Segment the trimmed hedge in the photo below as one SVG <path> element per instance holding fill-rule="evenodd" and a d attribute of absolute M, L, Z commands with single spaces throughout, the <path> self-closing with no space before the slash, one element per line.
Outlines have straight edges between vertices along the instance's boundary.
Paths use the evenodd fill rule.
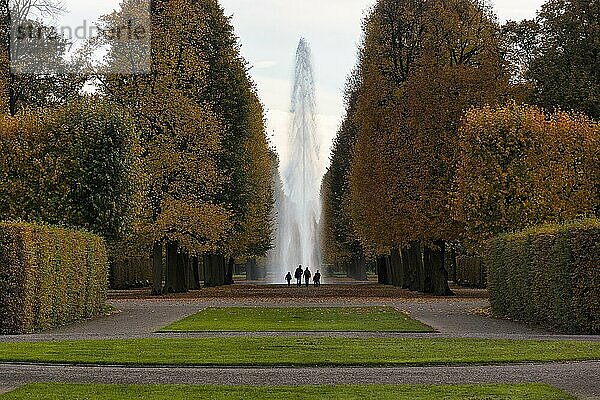
<path fill-rule="evenodd" d="M 95 235 L 84 232 L 18 222 L 0 222 L 0 334 L 24 334 L 48 329 L 66 324 L 77 320 L 98 316 L 103 312 L 107 290 L 107 254 L 103 239 Z"/>
<path fill-rule="evenodd" d="M 589 219 L 558 225 L 546 225 L 516 233 L 502 235 L 490 241 L 486 254 L 486 264 L 488 268 L 488 283 L 493 313 L 506 316 L 551 327 L 561 332 L 595 334 L 600 333 L 600 219 Z"/>

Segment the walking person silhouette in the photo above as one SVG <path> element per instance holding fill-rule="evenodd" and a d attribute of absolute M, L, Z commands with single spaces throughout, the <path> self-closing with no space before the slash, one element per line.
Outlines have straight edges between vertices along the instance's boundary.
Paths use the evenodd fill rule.
<path fill-rule="evenodd" d="M 312 275 L 309 269 L 309 267 L 306 267 L 306 270 L 304 271 L 304 275 L 306 287 L 309 287 L 310 283 L 310 279 Z"/>
<path fill-rule="evenodd" d="M 314 276 L 313 280 L 315 288 L 316 287 L 320 287 L 321 281 L 321 274 L 319 270 L 318 269 Z"/>
<path fill-rule="evenodd" d="M 297 281 L 297 287 L 301 287 L 302 283 L 303 270 L 301 265 L 299 265 L 295 272 L 295 277 Z"/>

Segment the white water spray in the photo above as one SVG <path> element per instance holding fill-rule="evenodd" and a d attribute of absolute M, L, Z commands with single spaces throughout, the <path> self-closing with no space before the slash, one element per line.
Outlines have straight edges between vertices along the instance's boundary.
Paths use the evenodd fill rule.
<path fill-rule="evenodd" d="M 297 50 L 294 82 L 290 112 L 292 116 L 288 140 L 289 140 L 290 156 L 288 166 L 283 176 L 284 199 L 278 200 L 278 228 L 275 255 L 272 265 L 273 281 L 280 283 L 288 270 L 293 273 L 298 265 L 309 266 L 313 274 L 320 268 L 321 260 L 319 221 L 321 216 L 319 146 L 317 132 L 315 98 L 315 86 L 310 47 L 305 39 L 301 39 Z"/>

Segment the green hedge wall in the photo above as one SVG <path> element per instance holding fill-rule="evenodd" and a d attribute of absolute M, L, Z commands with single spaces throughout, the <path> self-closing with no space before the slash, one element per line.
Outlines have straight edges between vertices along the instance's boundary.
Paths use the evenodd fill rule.
<path fill-rule="evenodd" d="M 90 233 L 24 223 L 0 222 L 0 334 L 24 334 L 48 329 L 78 320 L 97 316 L 103 312 L 106 296 L 108 280 L 107 275 L 107 255 L 103 239 Z"/>
<path fill-rule="evenodd" d="M 595 334 L 600 333 L 600 219 L 589 219 L 560 225 L 546 225 L 517 233 L 502 235 L 490 241 L 486 256 L 486 264 L 488 268 L 488 284 L 493 312 L 498 315 L 506 316 L 551 327 L 561 332 Z"/>

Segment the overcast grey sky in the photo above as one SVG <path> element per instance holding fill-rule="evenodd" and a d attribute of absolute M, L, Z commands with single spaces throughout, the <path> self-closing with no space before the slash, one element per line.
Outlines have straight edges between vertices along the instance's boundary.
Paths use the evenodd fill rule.
<path fill-rule="evenodd" d="M 343 115 L 342 93 L 346 77 L 356 62 L 356 54 L 361 35 L 361 22 L 366 10 L 373 4 L 375 0 L 220 0 L 228 15 L 232 15 L 236 33 L 240 38 L 243 54 L 252 67 L 251 74 L 258 87 L 262 101 L 266 106 L 270 135 L 279 152 L 283 162 L 287 159 L 286 137 L 289 118 L 288 111 L 290 104 L 291 80 L 295 50 L 300 37 L 307 38 L 312 47 L 318 91 L 317 96 L 320 135 L 322 143 L 321 156 L 323 166 L 327 165 L 330 145 Z M 118 7 L 119 0 L 86 1 L 76 0 L 63 0 L 70 13 L 63 18 L 71 24 L 84 20 L 94 21 L 100 16 Z M 493 3 L 500 20 L 532 18 L 544 0 L 494 0 Z"/>

